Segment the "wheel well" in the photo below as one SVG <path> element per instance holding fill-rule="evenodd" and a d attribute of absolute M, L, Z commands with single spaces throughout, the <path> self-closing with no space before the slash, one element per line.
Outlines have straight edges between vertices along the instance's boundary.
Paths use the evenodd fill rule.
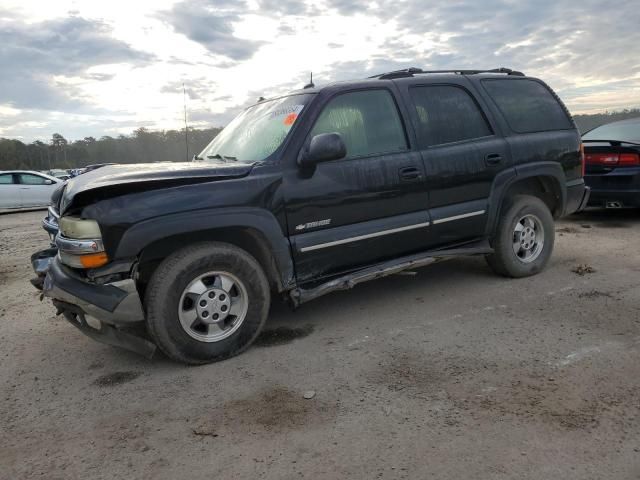
<path fill-rule="evenodd" d="M 252 228 L 238 227 L 226 227 L 222 229 L 210 229 L 171 236 L 154 242 L 145 247 L 139 257 L 137 280 L 140 292 L 144 294 L 145 287 L 155 270 L 162 261 L 173 252 L 193 243 L 207 241 L 215 241 L 228 243 L 236 246 L 244 250 L 254 257 L 262 267 L 269 282 L 270 288 L 274 291 L 282 291 L 283 287 L 279 272 L 274 259 L 270 252 L 267 240 L 262 233 Z"/>
<path fill-rule="evenodd" d="M 541 199 L 548 207 L 554 218 L 558 218 L 561 215 L 563 206 L 561 189 L 558 180 L 550 176 L 539 176 L 535 177 L 531 177 L 516 181 L 507 188 L 503 197 L 501 208 L 503 208 L 505 203 L 514 196 L 523 194 L 535 196 Z"/>

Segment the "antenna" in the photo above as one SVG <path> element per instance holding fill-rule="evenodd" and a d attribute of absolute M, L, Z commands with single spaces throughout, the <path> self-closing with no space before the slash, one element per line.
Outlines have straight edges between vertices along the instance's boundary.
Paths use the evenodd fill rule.
<path fill-rule="evenodd" d="M 313 75 L 311 71 L 310 73 L 310 82 L 306 85 L 303 88 L 303 89 L 314 88 L 315 86 L 313 82 Z"/>
<path fill-rule="evenodd" d="M 188 135 L 187 112 L 186 103 L 186 91 L 184 82 L 182 83 L 183 89 L 183 100 L 184 112 L 185 134 L 186 159 L 187 163 L 189 160 L 189 156 Z"/>

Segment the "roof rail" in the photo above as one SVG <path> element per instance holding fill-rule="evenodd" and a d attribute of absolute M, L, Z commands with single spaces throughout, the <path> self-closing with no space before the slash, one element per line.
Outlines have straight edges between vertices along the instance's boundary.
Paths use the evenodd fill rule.
<path fill-rule="evenodd" d="M 460 69 L 456 70 L 431 70 L 427 71 L 414 67 L 398 70 L 375 75 L 367 78 L 389 79 L 407 77 L 411 77 L 417 74 L 427 74 L 450 73 L 461 75 L 471 75 L 483 73 L 497 73 L 515 76 L 524 76 L 524 73 L 507 68 L 502 67 L 500 68 L 485 70 L 464 70 Z"/>

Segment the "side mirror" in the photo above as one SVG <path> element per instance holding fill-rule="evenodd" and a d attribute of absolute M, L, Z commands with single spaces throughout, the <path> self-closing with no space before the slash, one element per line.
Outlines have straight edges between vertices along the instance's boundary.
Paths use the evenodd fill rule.
<path fill-rule="evenodd" d="M 46 179 L 44 183 L 47 185 L 52 185 L 56 182 L 52 181 L 54 180 Z"/>
<path fill-rule="evenodd" d="M 308 147 L 299 158 L 298 163 L 301 167 L 311 167 L 318 163 L 344 158 L 347 155 L 346 146 L 339 133 L 324 133 L 312 137 Z"/>

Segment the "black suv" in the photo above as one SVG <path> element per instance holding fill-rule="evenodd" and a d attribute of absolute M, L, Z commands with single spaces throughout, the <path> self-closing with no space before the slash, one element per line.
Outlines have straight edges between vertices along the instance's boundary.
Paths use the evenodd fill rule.
<path fill-rule="evenodd" d="M 70 180 L 53 198 L 53 214 L 60 217 L 56 248 L 36 253 L 31 260 L 37 272 L 44 276 L 44 293 L 72 324 L 96 339 L 151 355 L 157 346 L 172 359 L 194 364 L 223 359 L 245 350 L 258 335 L 268 315 L 272 295 L 281 294 L 295 306 L 335 290 L 456 255 L 485 255 L 491 268 L 503 276 L 522 277 L 540 272 L 548 262 L 554 245 L 554 218 L 578 211 L 587 203 L 589 190 L 584 186 L 580 135 L 567 110 L 547 84 L 511 70 L 429 72 L 414 68 L 317 88 L 311 85 L 285 96 L 261 101 L 243 111 L 189 164 L 111 165 Z"/>

